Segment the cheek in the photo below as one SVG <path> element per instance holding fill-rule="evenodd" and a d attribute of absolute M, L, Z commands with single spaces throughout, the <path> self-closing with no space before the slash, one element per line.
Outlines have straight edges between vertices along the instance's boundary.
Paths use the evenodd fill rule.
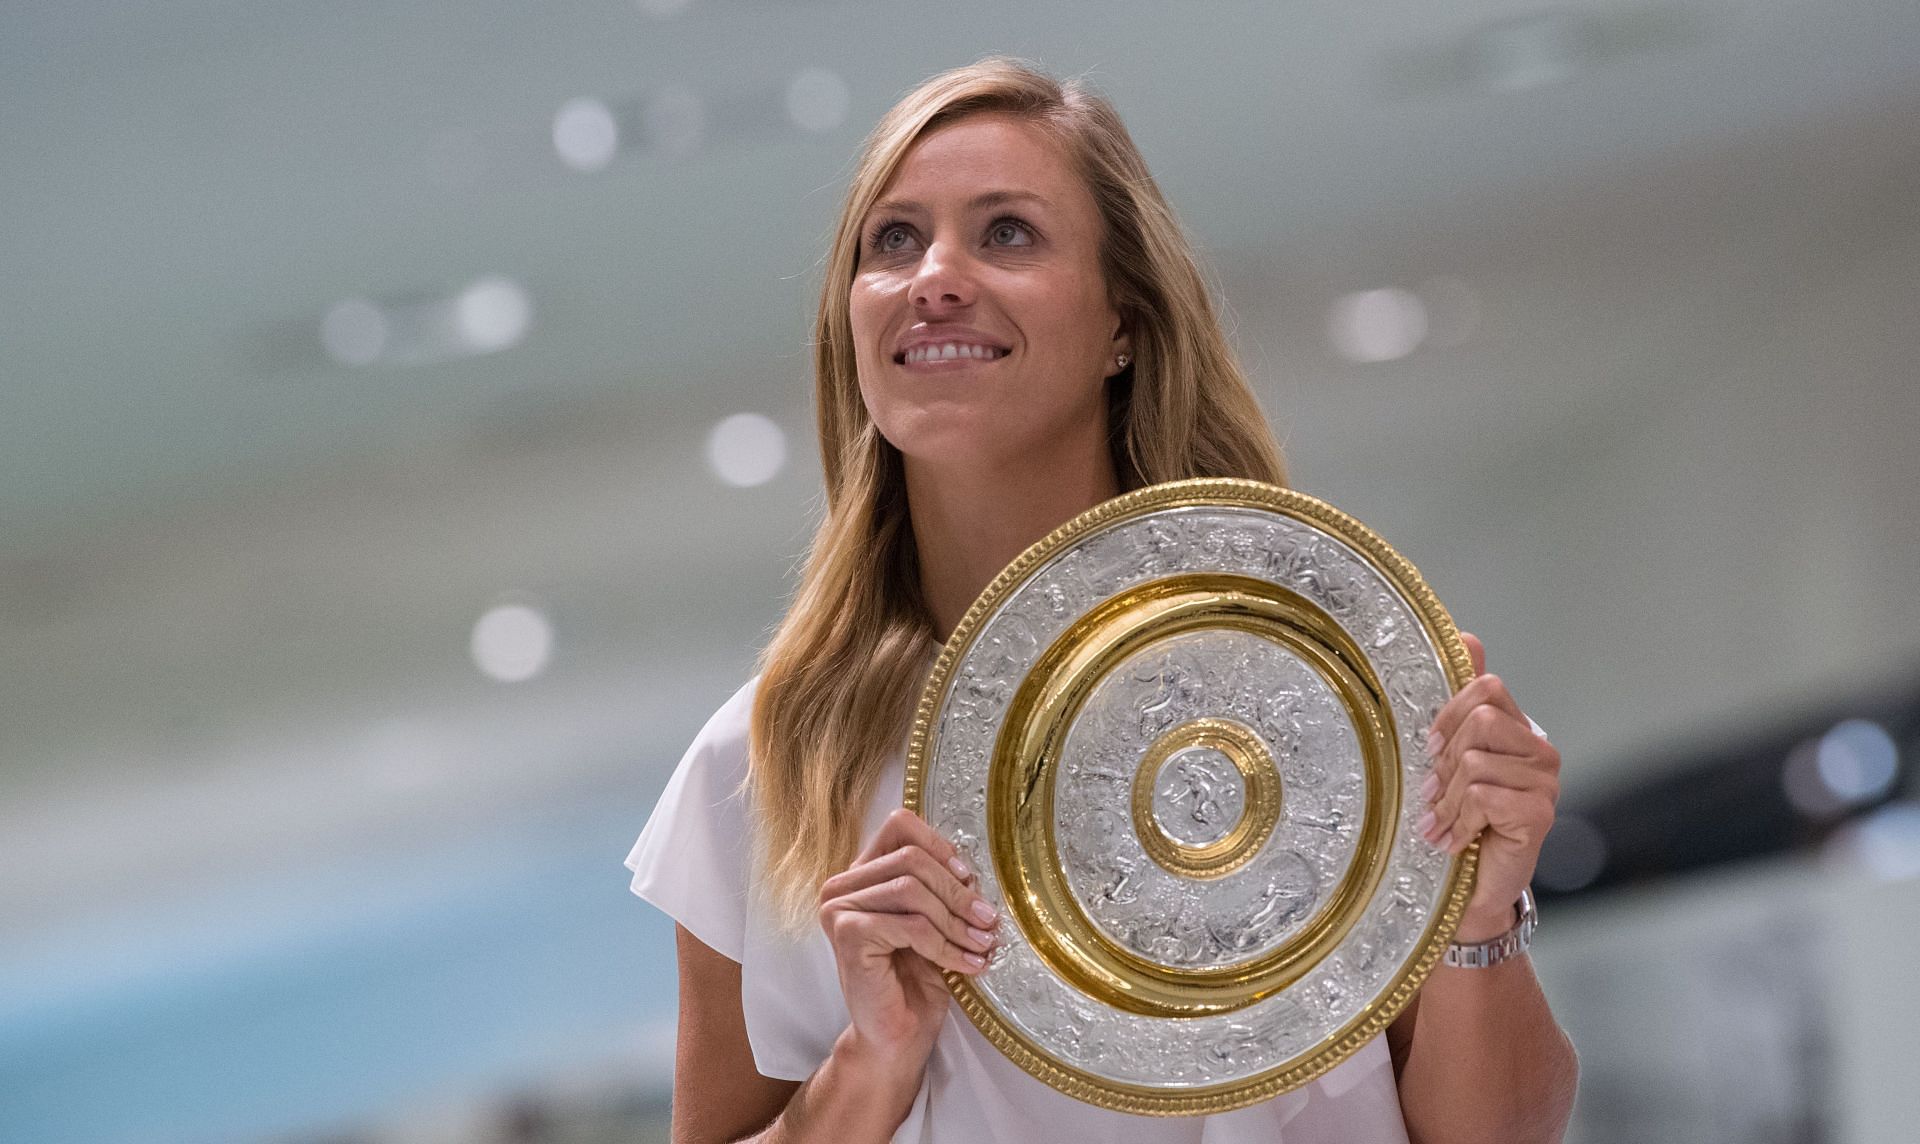
<path fill-rule="evenodd" d="M 1053 292 L 1045 303 L 1049 308 L 1049 318 L 1056 329 L 1067 331 L 1069 335 L 1062 345 L 1062 351 L 1076 357 L 1097 361 L 1107 353 L 1113 328 L 1117 319 L 1109 304 L 1103 281 L 1078 277 L 1069 288 Z"/>
<path fill-rule="evenodd" d="M 891 292 L 857 279 L 849 295 L 849 322 L 857 361 L 866 366 L 870 358 L 877 361 L 884 336 L 887 316 L 893 304 Z"/>

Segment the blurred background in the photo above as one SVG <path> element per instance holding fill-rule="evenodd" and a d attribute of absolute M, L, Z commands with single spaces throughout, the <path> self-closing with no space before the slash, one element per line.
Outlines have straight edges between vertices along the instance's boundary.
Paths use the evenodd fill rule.
<path fill-rule="evenodd" d="M 1910 958 L 1920 924 L 1920 4 L 1857 0 L 928 5 L 909 0 L 636 0 L 286 4 L 104 1 L 0 10 L 0 1124 L 5 1142 L 590 1142 L 664 1139 L 675 1009 L 671 923 L 628 894 L 622 860 L 686 742 L 750 672 L 818 508 L 806 341 L 826 242 L 860 137 L 900 93 L 934 71 L 1002 51 L 1089 78 L 1116 102 L 1210 266 L 1299 485 L 1366 520 L 1416 563 L 1565 755 L 1563 815 L 1542 859 L 1536 963 L 1584 1058 L 1578 1141 L 1901 1142 L 1920 1124 L 1920 985 Z"/>

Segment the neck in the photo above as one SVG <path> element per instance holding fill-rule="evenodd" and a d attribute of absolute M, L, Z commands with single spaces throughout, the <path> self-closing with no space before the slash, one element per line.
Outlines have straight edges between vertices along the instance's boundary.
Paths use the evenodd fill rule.
<path fill-rule="evenodd" d="M 947 639 L 980 592 L 1021 552 L 1081 512 L 1118 494 L 1118 481 L 1102 434 L 1089 442 L 993 466 L 940 467 L 906 458 L 905 473 L 911 523 L 918 553 L 922 591 L 940 640 Z"/>

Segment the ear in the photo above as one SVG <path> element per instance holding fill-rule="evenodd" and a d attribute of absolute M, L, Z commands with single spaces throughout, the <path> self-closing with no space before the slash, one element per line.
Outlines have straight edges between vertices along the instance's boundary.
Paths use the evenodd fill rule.
<path fill-rule="evenodd" d="M 1127 355 L 1131 361 L 1133 354 L 1130 336 L 1124 318 L 1117 318 L 1110 343 L 1106 376 L 1111 378 L 1124 370 L 1116 364 L 1119 355 Z"/>

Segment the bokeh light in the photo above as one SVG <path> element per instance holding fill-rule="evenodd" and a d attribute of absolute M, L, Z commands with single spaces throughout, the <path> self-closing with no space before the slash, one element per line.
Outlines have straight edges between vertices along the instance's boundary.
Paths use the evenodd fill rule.
<path fill-rule="evenodd" d="M 1856 848 L 1863 866 L 1875 877 L 1887 881 L 1920 877 L 1920 805 L 1903 803 L 1885 807 L 1864 819 L 1857 827 Z"/>
<path fill-rule="evenodd" d="M 524 338 L 530 326 L 532 313 L 531 301 L 523 288 L 509 277 L 494 275 L 477 280 L 462 292 L 456 302 L 456 325 L 459 338 L 466 348 L 476 353 L 496 352 L 513 346 Z"/>
<path fill-rule="evenodd" d="M 602 101 L 588 96 L 567 101 L 556 113 L 552 129 L 553 146 L 566 166 L 582 172 L 596 172 L 605 169 L 611 162 L 619 147 L 619 126 L 613 111 Z"/>
<path fill-rule="evenodd" d="M 785 103 L 788 116 L 795 125 L 808 132 L 824 132 L 840 126 L 845 120 L 851 103 L 851 95 L 846 81 L 835 72 L 821 68 L 809 68 L 798 73 L 788 85 L 785 94 Z"/>
<path fill-rule="evenodd" d="M 1334 351 L 1347 360 L 1359 363 L 1381 363 L 1404 358 L 1418 348 L 1429 330 L 1425 306 L 1416 294 L 1401 288 L 1384 288 L 1346 294 L 1335 300 L 1329 311 L 1327 334 Z"/>
<path fill-rule="evenodd" d="M 481 616 L 472 629 L 470 648 L 474 662 L 485 675 L 503 682 L 523 682 L 539 676 L 548 668 L 554 645 L 553 627 L 544 612 L 530 604 L 514 603 L 495 606 Z"/>
<path fill-rule="evenodd" d="M 1604 870 L 1608 856 L 1608 849 L 1604 836 L 1591 821 L 1576 814 L 1566 813 L 1557 817 L 1542 848 L 1536 867 L 1535 880 L 1544 888 L 1559 892 L 1571 892 L 1592 884 Z"/>
<path fill-rule="evenodd" d="M 366 367 L 378 360 L 386 348 L 389 336 L 389 326 L 385 315 L 379 306 L 362 297 L 342 301 L 329 308 L 322 320 L 320 334 L 323 347 L 334 360 L 351 367 Z"/>
<path fill-rule="evenodd" d="M 1815 768 L 1822 782 L 1835 798 L 1846 804 L 1865 804 L 1885 795 L 1892 786 L 1898 770 L 1898 752 L 1892 737 L 1880 724 L 1864 719 L 1848 719 L 1837 724 L 1821 738 L 1815 752 Z"/>
<path fill-rule="evenodd" d="M 712 471 L 723 482 L 734 487 L 750 487 L 764 484 L 778 474 L 785 462 L 787 453 L 785 434 L 775 422 L 760 414 L 748 412 L 731 415 L 718 422 L 709 433 L 706 445 L 707 460 Z"/>

